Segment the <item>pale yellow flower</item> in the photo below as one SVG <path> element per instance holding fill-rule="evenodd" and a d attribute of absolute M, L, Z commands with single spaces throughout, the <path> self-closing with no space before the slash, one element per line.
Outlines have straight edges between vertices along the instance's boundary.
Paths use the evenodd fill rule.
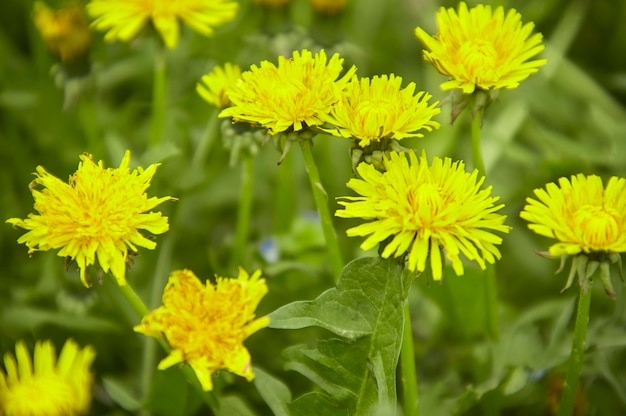
<path fill-rule="evenodd" d="M 179 363 L 187 363 L 194 371 L 205 391 L 212 390 L 213 386 L 211 376 L 216 370 L 225 369 L 250 381 L 254 378 L 250 355 L 243 343 L 249 336 L 268 325 L 269 317 L 255 318 L 255 311 L 259 303 L 268 290 L 259 270 L 250 275 L 241 268 L 237 279 L 217 277 L 215 286 L 208 281 L 204 286 L 191 270 L 181 270 L 172 272 L 163 294 L 163 305 L 145 316 L 140 324 L 135 327 L 135 331 L 151 336 L 164 339 L 172 349 L 169 355 L 159 363 L 158 368 L 165 369 Z"/>
<path fill-rule="evenodd" d="M 88 346 L 81 350 L 73 340 L 67 340 L 57 361 L 54 347 L 50 341 L 36 342 L 33 361 L 25 344 L 19 341 L 15 348 L 15 356 L 9 353 L 4 356 L 5 372 L 0 370 L 0 414 L 4 416 L 76 416 L 88 413 L 92 397 L 93 376 L 90 371 L 90 367 L 95 357 L 95 352 L 92 347 Z"/>
<path fill-rule="evenodd" d="M 6 222 L 29 231 L 18 239 L 18 243 L 25 243 L 30 253 L 60 248 L 57 255 L 75 260 L 79 267 L 81 280 L 86 287 L 90 285 L 86 277 L 86 268 L 97 261 L 104 272 L 111 271 L 121 286 L 125 284 L 126 261 L 130 251 L 137 252 L 137 246 L 154 249 L 157 245 L 138 231 L 142 229 L 154 234 L 161 234 L 169 229 L 167 217 L 151 210 L 172 198 L 168 196 L 160 198 L 148 198 L 145 192 L 149 185 L 158 165 L 154 163 L 145 170 L 140 167 L 129 171 L 130 153 L 127 150 L 118 168 L 104 168 L 102 160 L 96 164 L 90 155 L 81 155 L 78 169 L 66 183 L 49 173 L 41 166 L 37 166 L 36 179 L 31 182 L 30 187 L 35 202 L 34 207 L 38 214 L 29 214 L 27 219 L 11 218 Z M 37 190 L 37 186 L 42 186 L 43 190 Z"/>
<path fill-rule="evenodd" d="M 502 256 L 497 247 L 503 240 L 491 231 L 508 233 L 511 228 L 503 224 L 507 217 L 497 213 L 504 205 L 494 205 L 498 198 L 490 196 L 492 187 L 481 189 L 485 177 L 479 178 L 477 170 L 470 174 L 464 170 L 463 162 L 453 162 L 448 158 L 443 159 L 435 157 L 430 167 L 424 153 L 418 158 L 413 151 L 405 152 L 391 152 L 384 161 L 385 172 L 380 171 L 370 164 L 362 162 L 357 169 L 360 178 L 352 178 L 346 185 L 360 195 L 355 197 L 342 197 L 338 203 L 345 208 L 336 212 L 336 216 L 347 218 L 360 218 L 369 221 L 347 230 L 347 236 L 368 236 L 361 245 L 362 250 L 371 249 L 381 242 L 386 244 L 381 253 L 382 258 L 407 256 L 407 269 L 422 272 L 426 269 L 426 262 L 429 257 L 434 280 L 441 280 L 443 273 L 442 248 L 457 275 L 464 274 L 464 267 L 460 255 L 477 262 L 481 269 L 485 269 L 487 263 L 493 263 Z"/>
<path fill-rule="evenodd" d="M 328 121 L 333 124 L 334 128 L 321 129 L 335 136 L 358 139 L 358 144 L 363 147 L 369 145 L 372 141 L 376 142 L 385 139 L 392 139 L 399 140 L 411 137 L 424 137 L 419 131 L 423 129 L 429 131 L 439 128 L 440 124 L 431 119 L 440 112 L 437 102 L 429 105 L 430 94 L 423 92 L 415 93 L 416 83 L 409 83 L 403 90 L 402 86 L 402 78 L 392 74 L 361 79 L 354 77 L 344 90 L 340 99 L 333 107 Z"/>
<path fill-rule="evenodd" d="M 305 49 L 300 52 L 294 50 L 292 58 L 278 57 L 278 65 L 263 60 L 259 67 L 252 65 L 250 70 L 242 73 L 242 80 L 230 90 L 229 95 L 232 105 L 221 112 L 219 117 L 231 117 L 236 121 L 243 121 L 266 128 L 270 134 L 277 134 L 289 130 L 298 131 L 323 124 L 327 118 L 333 104 L 339 100 L 341 91 L 357 69 L 353 66 L 342 78 L 338 79 L 343 68 L 343 59 L 336 53 L 328 60 L 324 51 L 314 54 Z"/>
<path fill-rule="evenodd" d="M 52 10 L 43 2 L 37 1 L 34 5 L 34 22 L 44 41 L 49 50 L 60 57 L 61 61 L 67 62 L 86 54 L 91 44 L 91 33 L 89 29 L 89 24 L 85 15 L 82 7 L 78 2 L 69 4 L 69 5 L 58 10 Z"/>
<path fill-rule="evenodd" d="M 228 95 L 230 90 L 241 78 L 241 70 L 239 66 L 227 63 L 223 67 L 217 66 L 210 72 L 201 78 L 201 82 L 196 85 L 196 90 L 203 99 L 221 109 L 232 105 Z"/>
<path fill-rule="evenodd" d="M 541 33 L 532 34 L 534 27 L 533 22 L 522 24 L 520 15 L 515 9 L 511 9 L 505 14 L 503 7 L 498 5 L 493 11 L 491 6 L 480 4 L 470 10 L 465 2 L 461 2 L 458 7 L 458 12 L 451 8 L 441 8 L 437 14 L 438 34 L 432 37 L 419 27 L 415 30 L 416 35 L 425 47 L 424 58 L 434 66 L 441 74 L 449 76 L 450 80 L 442 84 L 441 88 L 445 90 L 458 88 L 468 95 L 477 89 L 484 90 L 516 88 L 520 83 L 546 63 L 546 59 L 529 60 L 544 50 Z"/>
<path fill-rule="evenodd" d="M 194 30 L 206 36 L 211 36 L 216 28 L 234 19 L 238 9 L 238 4 L 232 0 L 91 0 L 87 6 L 87 12 L 95 19 L 92 25 L 98 30 L 106 31 L 105 40 L 110 41 L 130 41 L 147 25 L 152 24 L 160 34 L 168 48 L 174 48 L 178 43 L 180 35 L 180 21 Z"/>

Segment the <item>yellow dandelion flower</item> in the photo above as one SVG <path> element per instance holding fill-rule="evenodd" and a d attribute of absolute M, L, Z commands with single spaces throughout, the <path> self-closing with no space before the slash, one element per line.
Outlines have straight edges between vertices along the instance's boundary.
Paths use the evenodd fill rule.
<path fill-rule="evenodd" d="M 31 182 L 30 187 L 35 202 L 34 207 L 39 214 L 29 214 L 27 219 L 11 218 L 6 222 L 29 231 L 18 239 L 18 243 L 25 243 L 31 253 L 41 250 L 60 249 L 57 255 L 75 260 L 80 270 L 80 276 L 84 286 L 90 286 L 85 274 L 87 266 L 95 264 L 96 257 L 103 272 L 111 271 L 120 285 L 125 285 L 125 269 L 129 249 L 136 253 L 138 245 L 153 250 L 157 244 L 144 236 L 138 230 L 143 229 L 153 234 L 162 234 L 169 229 L 168 220 L 159 212 L 151 212 L 155 207 L 166 201 L 174 199 L 168 196 L 160 198 L 148 198 L 145 192 L 149 185 L 158 165 L 154 164 L 145 170 L 139 166 L 131 172 L 128 167 L 131 153 L 127 150 L 118 168 L 104 168 L 101 160 L 97 165 L 89 154 L 81 155 L 77 171 L 72 175 L 67 184 L 50 174 L 41 166 L 37 166 L 36 179 Z M 44 187 L 41 191 L 34 188 L 40 185 Z"/>
<path fill-rule="evenodd" d="M 384 258 L 407 255 L 407 268 L 412 271 L 424 272 L 429 257 L 434 280 L 441 280 L 443 272 L 441 248 L 458 276 L 465 272 L 460 255 L 477 262 L 483 270 L 486 266 L 484 262 L 493 263 L 502 256 L 496 246 L 503 241 L 490 230 L 508 233 L 511 228 L 503 224 L 507 217 L 497 213 L 504 205 L 493 205 L 500 198 L 491 196 L 491 187 L 480 190 L 485 178 L 478 178 L 478 170 L 470 174 L 464 170 L 463 162 L 453 162 L 449 159 L 434 158 L 432 166 L 428 165 L 425 152 L 418 158 L 413 151 L 408 151 L 408 161 L 404 152 L 391 152 L 384 162 L 386 172 L 381 172 L 368 163 L 361 163 L 356 170 L 362 179 L 352 178 L 346 185 L 361 196 L 343 198 L 339 202 L 345 209 L 336 211 L 336 216 L 347 218 L 360 218 L 373 221 L 348 229 L 347 236 L 368 236 L 360 247 L 367 251 L 383 241 L 387 244 L 380 255 Z"/>
<path fill-rule="evenodd" d="M 371 143 L 385 139 L 394 139 L 399 140 L 411 137 L 424 137 L 418 131 L 424 129 L 430 131 L 440 127 L 440 123 L 431 119 L 441 111 L 437 106 L 438 101 L 429 106 L 428 101 L 433 96 L 424 92 L 415 93 L 416 84 L 412 82 L 405 88 L 401 89 L 402 79 L 392 74 L 368 78 L 353 78 L 344 91 L 340 100 L 333 106 L 329 122 L 336 127 L 323 130 L 337 136 L 357 139 L 360 146 L 365 147 Z"/>
<path fill-rule="evenodd" d="M 230 90 L 241 78 L 241 70 L 239 66 L 227 63 L 223 67 L 217 66 L 210 72 L 201 78 L 201 83 L 197 83 L 196 90 L 203 99 L 221 109 L 230 106 L 231 104 L 228 94 Z"/>
<path fill-rule="evenodd" d="M 540 235 L 558 240 L 558 242 L 549 247 L 549 254 L 556 256 L 565 255 L 588 254 L 596 252 L 611 253 L 626 253 L 626 179 L 611 176 L 605 190 L 601 178 L 595 175 L 586 176 L 581 173 L 569 179 L 564 177 L 558 180 L 558 186 L 555 182 L 547 184 L 545 189 L 536 189 L 534 192 L 538 200 L 527 198 L 527 203 L 520 215 L 524 219 L 530 223 L 529 228 Z"/>
<path fill-rule="evenodd" d="M 357 69 L 353 66 L 341 79 L 337 80 L 342 70 L 343 59 L 336 53 L 328 60 L 323 50 L 314 55 L 306 49 L 300 52 L 294 50 L 292 58 L 279 57 L 277 66 L 267 61 L 261 62 L 260 67 L 252 65 L 250 71 L 243 72 L 241 81 L 230 90 L 229 96 L 233 105 L 220 113 L 219 117 L 231 117 L 235 120 L 259 125 L 268 129 L 270 134 L 277 134 L 288 130 L 299 131 L 309 127 L 318 126 L 324 123 L 333 104 L 339 100 L 341 91 Z"/>
<path fill-rule="evenodd" d="M 37 342 L 34 351 L 34 360 L 32 360 L 26 345 L 22 342 L 17 343 L 14 356 L 8 352 L 4 357 L 6 373 L 0 370 L 0 414 L 7 416 L 75 416 L 87 413 L 91 404 L 93 377 L 89 369 L 96 355 L 92 347 L 88 346 L 81 350 L 73 340 L 67 340 L 57 361 L 55 349 L 50 341 Z"/>
<path fill-rule="evenodd" d="M 89 48 L 91 43 L 91 33 L 89 29 L 89 24 L 83 10 L 82 6 L 78 3 L 72 3 L 65 7 L 58 10 L 52 10 L 43 2 L 37 1 L 34 5 L 34 22 L 46 45 L 51 52 L 59 56 L 62 62 L 66 62 L 71 61 L 85 54 Z"/>
<path fill-rule="evenodd" d="M 137 35 L 142 28 L 151 23 L 160 34 L 168 48 L 173 48 L 177 45 L 180 35 L 179 20 L 194 30 L 206 36 L 211 36 L 216 28 L 234 19 L 238 9 L 238 4 L 232 0 L 91 0 L 87 6 L 87 12 L 95 19 L 92 25 L 98 30 L 106 31 L 105 40 L 110 41 L 129 41 Z"/>
<path fill-rule="evenodd" d="M 163 305 L 145 316 L 140 324 L 134 328 L 137 332 L 166 340 L 173 351 L 157 365 L 159 369 L 166 369 L 178 363 L 187 363 L 192 368 L 205 391 L 212 390 L 211 374 L 220 369 L 225 369 L 250 381 L 254 378 L 250 355 L 243 343 L 246 338 L 269 324 L 269 317 L 255 318 L 255 311 L 259 303 L 268 290 L 259 270 L 250 275 L 240 267 L 238 279 L 217 277 L 215 286 L 207 281 L 204 286 L 191 270 L 181 270 L 172 272 L 163 295 Z"/>
<path fill-rule="evenodd" d="M 312 8 L 318 13 L 330 15 L 337 14 L 344 10 L 345 6 L 346 6 L 347 0 L 311 0 Z"/>
<path fill-rule="evenodd" d="M 468 95 L 477 89 L 486 90 L 515 88 L 526 78 L 547 62 L 545 59 L 530 60 L 544 49 L 541 33 L 532 34 L 534 23 L 521 24 L 521 15 L 513 8 L 506 13 L 501 5 L 493 10 L 489 5 L 479 5 L 469 10 L 465 2 L 460 2 L 457 14 L 455 9 L 442 7 L 437 14 L 438 34 L 432 37 L 419 27 L 415 31 L 416 35 L 425 47 L 424 58 L 442 74 L 452 78 L 440 86 L 445 90 L 458 88 Z"/>

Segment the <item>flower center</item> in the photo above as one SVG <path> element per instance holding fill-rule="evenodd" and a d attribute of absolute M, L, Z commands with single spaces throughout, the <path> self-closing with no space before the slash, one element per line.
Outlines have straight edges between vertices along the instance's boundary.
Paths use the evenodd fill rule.
<path fill-rule="evenodd" d="M 380 137 L 387 126 L 387 121 L 389 116 L 392 112 L 392 103 L 385 99 L 376 99 L 372 100 L 366 100 L 358 104 L 356 108 L 356 112 L 366 133 L 375 136 Z"/>
<path fill-rule="evenodd" d="M 414 214 L 413 222 L 416 224 L 417 228 L 432 228 L 432 227 L 437 215 L 441 210 L 444 204 L 444 202 L 439 187 L 435 184 L 427 183 L 420 186 L 413 191 L 409 198 L 413 206 Z"/>
<path fill-rule="evenodd" d="M 471 39 L 462 44 L 458 51 L 458 62 L 467 70 L 469 75 L 473 78 L 489 76 L 494 72 L 498 56 L 497 52 L 494 47 L 493 43 L 482 39 Z"/>
<path fill-rule="evenodd" d="M 574 222 L 575 228 L 584 245 L 590 246 L 593 248 L 600 248 L 605 247 L 616 241 L 619 236 L 619 232 L 621 228 L 621 220 L 616 210 L 608 207 L 603 207 L 588 205 L 584 205 L 574 213 Z"/>

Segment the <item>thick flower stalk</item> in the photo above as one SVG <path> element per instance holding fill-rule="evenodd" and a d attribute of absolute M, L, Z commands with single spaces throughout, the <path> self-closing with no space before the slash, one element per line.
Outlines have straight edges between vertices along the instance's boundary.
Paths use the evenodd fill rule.
<path fill-rule="evenodd" d="M 232 0 L 91 0 L 87 7 L 88 14 L 95 19 L 92 24 L 97 30 L 105 31 L 105 41 L 122 41 L 127 42 L 134 38 L 144 27 L 151 25 L 157 30 L 168 48 L 174 48 L 178 43 L 180 36 L 180 21 L 194 30 L 206 36 L 211 36 L 216 28 L 234 19 L 238 9 L 238 4 Z"/>
<path fill-rule="evenodd" d="M 11 218 L 6 222 L 29 231 L 18 239 L 18 243 L 25 243 L 30 252 L 60 249 L 57 255 L 75 260 L 80 270 L 80 278 L 85 286 L 90 287 L 86 274 L 87 267 L 95 264 L 96 260 L 103 271 L 112 273 L 120 285 L 125 285 L 126 263 L 130 252 L 136 252 L 138 246 L 150 249 L 156 248 L 156 243 L 141 234 L 139 230 L 145 230 L 153 234 L 161 234 L 169 230 L 168 219 L 152 209 L 173 197 L 148 197 L 146 192 L 159 164 L 154 164 L 145 169 L 138 167 L 131 171 L 128 166 L 130 161 L 130 152 L 126 151 L 118 168 L 104 168 L 102 160 L 96 164 L 90 155 L 83 154 L 77 170 L 66 183 L 49 173 L 41 166 L 37 167 L 36 177 L 29 186 L 35 202 L 34 207 L 38 214 L 29 214 L 27 219 Z M 37 190 L 38 185 L 44 188 Z"/>
<path fill-rule="evenodd" d="M 36 342 L 33 360 L 24 342 L 17 343 L 14 356 L 8 352 L 4 357 L 5 372 L 0 370 L 0 413 L 4 416 L 77 416 L 87 413 L 91 404 L 93 379 L 90 368 L 95 356 L 95 350 L 89 346 L 82 349 L 73 340 L 67 340 L 57 361 L 54 345 L 50 341 Z"/>
<path fill-rule="evenodd" d="M 471 174 L 465 171 L 463 162 L 453 162 L 448 158 L 443 159 L 435 157 L 430 167 L 424 152 L 419 159 L 413 151 L 406 152 L 390 152 L 389 157 L 384 160 L 385 172 L 381 172 L 370 164 L 361 163 L 356 170 L 360 177 L 351 179 L 346 185 L 360 195 L 355 197 L 342 197 L 340 203 L 344 208 L 336 212 L 337 216 L 345 218 L 360 218 L 369 221 L 347 230 L 348 236 L 368 236 L 361 245 L 362 250 L 369 250 L 381 242 L 386 246 L 380 250 L 382 258 L 406 256 L 408 270 L 423 272 L 429 257 L 434 281 L 441 280 L 443 273 L 442 248 L 457 275 L 463 275 L 464 269 L 461 254 L 470 260 L 477 262 L 481 269 L 485 269 L 487 263 L 493 263 L 502 256 L 497 247 L 503 240 L 491 231 L 509 233 L 510 227 L 504 224 L 506 217 L 497 213 L 504 205 L 494 205 L 498 198 L 490 196 L 492 187 L 481 189 L 485 177 L 479 178 L 476 170 Z"/>
<path fill-rule="evenodd" d="M 582 283 L 591 276 L 578 272 L 586 270 L 587 261 L 596 262 L 595 268 L 600 267 L 601 279 L 608 294 L 614 296 L 609 274 L 609 263 L 621 263 L 621 253 L 626 252 L 626 178 L 610 177 L 605 189 L 599 176 L 578 174 L 569 178 L 559 178 L 558 183 L 548 183 L 544 189 L 536 189 L 534 192 L 537 199 L 527 198 L 527 204 L 519 216 L 529 222 L 529 228 L 540 235 L 558 240 L 549 247 L 548 254 L 552 256 L 560 256 L 564 262 L 569 256 L 574 256 L 572 267 L 565 289 L 571 285 L 574 276 L 577 272 Z"/>
<path fill-rule="evenodd" d="M 314 54 L 306 50 L 294 51 L 292 58 L 279 57 L 277 66 L 268 61 L 261 62 L 260 66 L 252 65 L 250 70 L 242 73 L 242 80 L 230 90 L 229 95 L 232 106 L 221 111 L 219 117 L 231 117 L 236 121 L 241 121 L 260 126 L 268 130 L 270 134 L 277 134 L 291 130 L 297 132 L 307 128 L 322 125 L 326 120 L 333 104 L 339 100 L 341 92 L 357 69 L 353 66 L 343 77 L 339 78 L 343 68 L 343 59 L 336 53 L 329 60 L 323 50 Z"/>
<path fill-rule="evenodd" d="M 210 72 L 206 74 L 201 78 L 201 82 L 196 85 L 196 90 L 203 99 L 209 103 L 220 109 L 225 108 L 231 105 L 229 97 L 229 92 L 237 83 L 241 78 L 241 68 L 237 65 L 227 63 L 223 66 L 217 66 Z"/>
<path fill-rule="evenodd" d="M 173 351 L 159 363 L 158 368 L 165 369 L 179 363 L 186 363 L 192 368 L 205 391 L 212 390 L 213 386 L 211 376 L 216 370 L 225 369 L 250 381 L 254 378 L 250 355 L 243 343 L 246 338 L 269 324 L 269 317 L 255 318 L 255 311 L 259 303 L 268 290 L 259 270 L 250 275 L 241 268 L 237 279 L 216 277 L 216 285 L 207 281 L 205 286 L 190 270 L 173 271 L 163 294 L 163 305 L 145 316 L 140 324 L 135 327 L 135 331 L 151 336 L 164 339 Z"/>
<path fill-rule="evenodd" d="M 402 78 L 392 74 L 386 75 L 360 78 L 354 77 L 342 93 L 340 100 L 333 106 L 329 120 L 333 128 L 323 130 L 336 136 L 355 139 L 361 147 L 367 146 L 371 143 L 389 139 L 401 140 L 405 138 L 416 137 L 423 137 L 421 130 L 429 131 L 439 128 L 441 124 L 431 119 L 439 113 L 438 102 L 428 103 L 432 96 L 424 91 L 415 92 L 416 85 L 412 82 L 402 89 Z"/>
<path fill-rule="evenodd" d="M 437 14 L 438 35 L 431 36 L 418 26 L 415 31 L 417 37 L 425 47 L 424 58 L 434 66 L 441 74 L 449 76 L 449 80 L 441 84 L 443 90 L 461 89 L 464 94 L 470 94 L 477 90 L 492 90 L 516 88 L 520 83 L 546 63 L 545 59 L 529 60 L 544 50 L 541 33 L 532 34 L 535 25 L 531 22 L 523 24 L 519 13 L 513 8 L 506 13 L 501 5 L 492 10 L 492 6 L 480 4 L 470 10 L 465 2 L 461 2 L 458 7 L 458 12 L 452 8 L 441 8 Z"/>
<path fill-rule="evenodd" d="M 60 58 L 62 62 L 69 62 L 86 54 L 91 44 L 91 33 L 89 29 L 89 24 L 85 15 L 82 7 L 78 2 L 69 4 L 65 7 L 58 10 L 52 10 L 43 2 L 37 1 L 34 5 L 33 14 L 34 22 L 44 41 L 49 50 Z"/>

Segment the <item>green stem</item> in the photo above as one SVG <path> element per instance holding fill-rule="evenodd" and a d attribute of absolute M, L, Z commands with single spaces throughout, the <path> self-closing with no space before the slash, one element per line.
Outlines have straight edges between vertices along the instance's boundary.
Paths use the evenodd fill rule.
<path fill-rule="evenodd" d="M 577 388 L 583 363 L 585 342 L 586 342 L 591 296 L 591 289 L 590 285 L 586 288 L 581 285 L 580 293 L 578 303 L 573 342 L 572 348 L 569 360 L 569 365 L 564 385 L 563 386 L 558 416 L 571 416 L 574 410 Z"/>
<path fill-rule="evenodd" d="M 404 405 L 404 415 L 409 416 L 419 416 L 418 399 L 418 388 L 416 372 L 413 335 L 409 304 L 407 299 L 404 304 L 404 326 L 400 360 L 402 378 Z"/>
<path fill-rule="evenodd" d="M 337 280 L 344 265 L 340 250 L 338 241 L 332 221 L 328 205 L 328 196 L 321 182 L 319 173 L 312 152 L 312 140 L 301 140 L 299 142 L 312 189 L 314 198 L 320 217 L 322 227 L 330 258 L 331 267 L 336 281 Z"/>
<path fill-rule="evenodd" d="M 150 130 L 150 144 L 155 145 L 161 143 L 165 124 L 166 108 L 167 76 L 166 67 L 166 52 L 163 45 L 158 45 L 155 55 L 155 61 L 153 85 L 152 98 L 152 108 Z"/>
<path fill-rule="evenodd" d="M 245 265 L 251 213 L 253 198 L 254 183 L 253 179 L 254 173 L 254 158 L 247 156 L 242 158 L 241 162 L 242 166 L 242 179 L 237 215 L 237 219 L 234 251 L 233 258 L 233 268 Z"/>
<path fill-rule="evenodd" d="M 487 305 L 487 332 L 492 339 L 498 339 L 499 333 L 499 316 L 498 293 L 495 272 L 495 265 L 487 264 L 485 272 L 485 277 L 483 286 Z M 481 133 L 482 111 L 480 111 L 472 117 L 471 128 L 472 156 L 474 168 L 479 171 L 479 175 L 486 176 L 486 171 L 482 155 L 481 142 Z"/>
<path fill-rule="evenodd" d="M 276 176 L 276 184 L 274 200 L 274 218 L 273 216 L 274 233 L 278 235 L 289 232 L 294 216 L 295 208 L 295 200 L 294 195 L 296 195 L 295 184 L 294 160 L 292 155 L 287 154 L 281 164 Z"/>
<path fill-rule="evenodd" d="M 477 114 L 473 115 L 471 126 L 472 157 L 474 168 L 479 171 L 479 175 L 486 176 L 486 171 L 482 155 L 481 140 L 481 134 L 482 112 L 478 112 Z"/>
<path fill-rule="evenodd" d="M 134 290 L 131 285 L 127 282 L 125 286 L 119 286 L 120 291 L 125 298 L 140 318 L 142 318 L 149 313 L 149 309 L 143 301 Z"/>
<path fill-rule="evenodd" d="M 201 137 L 192 159 L 191 165 L 193 170 L 201 168 L 206 159 L 215 140 L 215 139 L 219 134 L 219 127 L 221 120 L 217 117 L 219 110 L 216 109 L 209 114 L 209 120 Z"/>

